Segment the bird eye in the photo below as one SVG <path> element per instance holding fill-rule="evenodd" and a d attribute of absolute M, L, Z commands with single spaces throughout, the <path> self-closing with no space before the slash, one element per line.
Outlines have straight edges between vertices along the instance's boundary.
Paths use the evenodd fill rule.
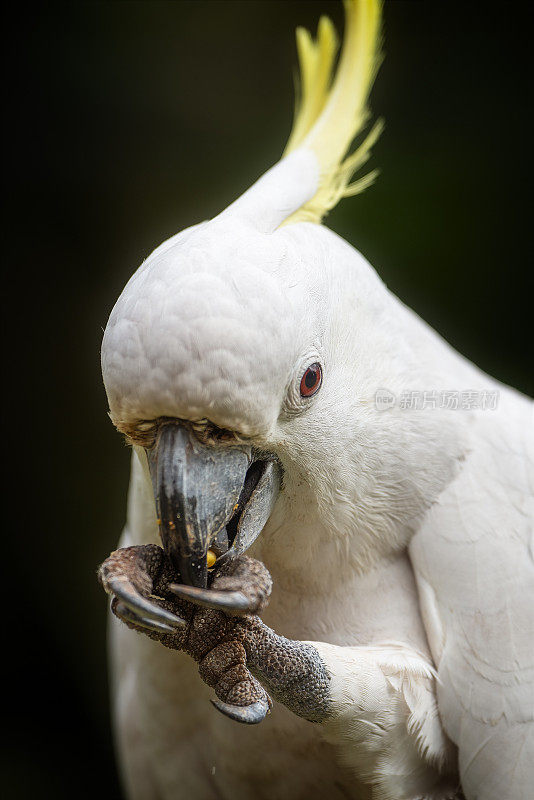
<path fill-rule="evenodd" d="M 317 362 L 310 365 L 303 374 L 300 384 L 300 393 L 302 397 L 310 397 L 318 391 L 322 381 L 322 369 L 320 364 Z"/>

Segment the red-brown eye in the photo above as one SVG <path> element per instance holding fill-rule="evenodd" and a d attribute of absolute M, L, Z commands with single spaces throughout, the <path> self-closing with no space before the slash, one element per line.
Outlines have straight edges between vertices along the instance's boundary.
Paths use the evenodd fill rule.
<path fill-rule="evenodd" d="M 322 369 L 319 363 L 316 362 L 308 367 L 302 377 L 300 384 L 300 393 L 302 397 L 309 397 L 315 394 L 321 385 L 322 379 Z"/>

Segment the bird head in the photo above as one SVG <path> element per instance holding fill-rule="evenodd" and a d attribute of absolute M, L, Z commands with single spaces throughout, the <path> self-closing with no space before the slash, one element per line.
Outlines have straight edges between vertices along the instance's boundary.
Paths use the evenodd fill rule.
<path fill-rule="evenodd" d="M 309 507 L 298 512 L 319 517 L 324 527 L 344 527 L 331 513 L 333 504 L 353 515 L 346 484 L 354 475 L 359 431 L 367 431 L 367 457 L 374 452 L 374 473 L 383 467 L 377 438 L 369 447 L 369 426 L 374 418 L 368 401 L 382 374 L 391 374 L 391 335 L 381 323 L 388 303 L 384 287 L 363 257 L 320 224 L 324 215 L 341 197 L 359 192 L 373 180 L 373 173 L 350 183 L 353 174 L 367 159 L 380 128 L 377 124 L 349 156 L 346 151 L 367 120 L 366 100 L 376 70 L 380 4 L 372 0 L 347 0 L 344 45 L 334 78 L 336 35 L 330 20 L 321 18 L 316 41 L 302 28 L 297 33 L 302 89 L 294 126 L 283 158 L 245 193 L 214 219 L 184 230 L 157 248 L 130 279 L 110 315 L 102 345 L 102 367 L 112 421 L 147 458 L 163 546 L 188 584 L 206 585 L 209 549 L 219 560 L 246 550 L 259 535 L 276 506 L 281 486 L 290 504 L 300 489 Z M 368 463 L 362 465 L 360 481 L 373 472 Z M 381 503 L 380 489 L 370 502 Z"/>
<path fill-rule="evenodd" d="M 271 511 L 279 491 L 283 457 L 278 445 L 291 439 L 291 429 L 304 414 L 310 419 L 326 379 L 333 285 L 323 267 L 323 260 L 301 228 L 309 228 L 309 222 L 265 234 L 231 213 L 183 232 L 156 250 L 129 281 L 112 312 L 105 333 L 102 351 L 103 373 L 113 422 L 131 441 L 147 452 L 162 539 L 186 581 L 202 584 L 206 579 L 206 553 L 209 548 L 219 555 L 246 549 L 259 533 Z"/>

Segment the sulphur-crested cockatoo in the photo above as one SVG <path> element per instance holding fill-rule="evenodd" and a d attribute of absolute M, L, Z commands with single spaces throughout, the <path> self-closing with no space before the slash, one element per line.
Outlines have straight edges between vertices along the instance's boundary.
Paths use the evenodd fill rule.
<path fill-rule="evenodd" d="M 392 295 L 357 251 L 320 223 L 341 197 L 357 193 L 372 181 L 372 174 L 349 182 L 367 158 L 381 127 L 376 124 L 348 157 L 350 144 L 367 122 L 366 100 L 377 67 L 380 7 L 376 0 L 345 0 L 346 24 L 340 61 L 333 77 L 337 38 L 330 20 L 322 18 L 315 40 L 304 29 L 297 32 L 302 97 L 283 159 L 218 217 L 180 232 L 157 248 L 131 278 L 111 313 L 102 347 L 103 374 L 113 422 L 134 447 L 127 522 L 118 550 L 100 568 L 100 579 L 112 598 L 113 620 L 111 636 L 116 731 L 125 784 L 131 800 L 278 798 L 451 798 L 462 790 L 468 800 L 527 800 L 534 788 L 534 575 L 532 542 L 533 408 L 530 400 L 481 373 Z"/>

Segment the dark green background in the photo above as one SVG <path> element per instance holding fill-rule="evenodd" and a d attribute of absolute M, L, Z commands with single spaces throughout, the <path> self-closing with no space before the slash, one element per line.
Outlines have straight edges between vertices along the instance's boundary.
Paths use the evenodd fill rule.
<path fill-rule="evenodd" d="M 108 420 L 99 369 L 99 346 L 109 310 L 129 275 L 157 244 L 183 227 L 216 214 L 280 157 L 292 118 L 295 25 L 315 26 L 321 11 L 342 23 L 341 4 L 328 2 L 124 2 L 18 5 L 18 17 L 4 33 L 6 167 L 7 230 L 4 239 L 4 372 L 5 466 L 15 482 L 9 493 L 4 555 L 7 608 L 15 612 L 4 627 L 5 661 L 10 673 L 4 682 L 3 783 L 8 797 L 119 798 L 108 721 L 105 643 L 105 598 L 95 579 L 94 569 L 114 546 L 123 523 L 129 456 Z M 386 59 L 373 92 L 373 110 L 388 122 L 372 161 L 383 170 L 377 185 L 360 197 L 346 201 L 330 215 L 329 224 L 365 254 L 391 288 L 467 356 L 495 376 L 532 394 L 531 345 L 532 299 L 528 285 L 531 273 L 532 96 L 532 45 L 527 40 L 527 6 L 435 2 L 386 2 L 385 14 Z"/>

